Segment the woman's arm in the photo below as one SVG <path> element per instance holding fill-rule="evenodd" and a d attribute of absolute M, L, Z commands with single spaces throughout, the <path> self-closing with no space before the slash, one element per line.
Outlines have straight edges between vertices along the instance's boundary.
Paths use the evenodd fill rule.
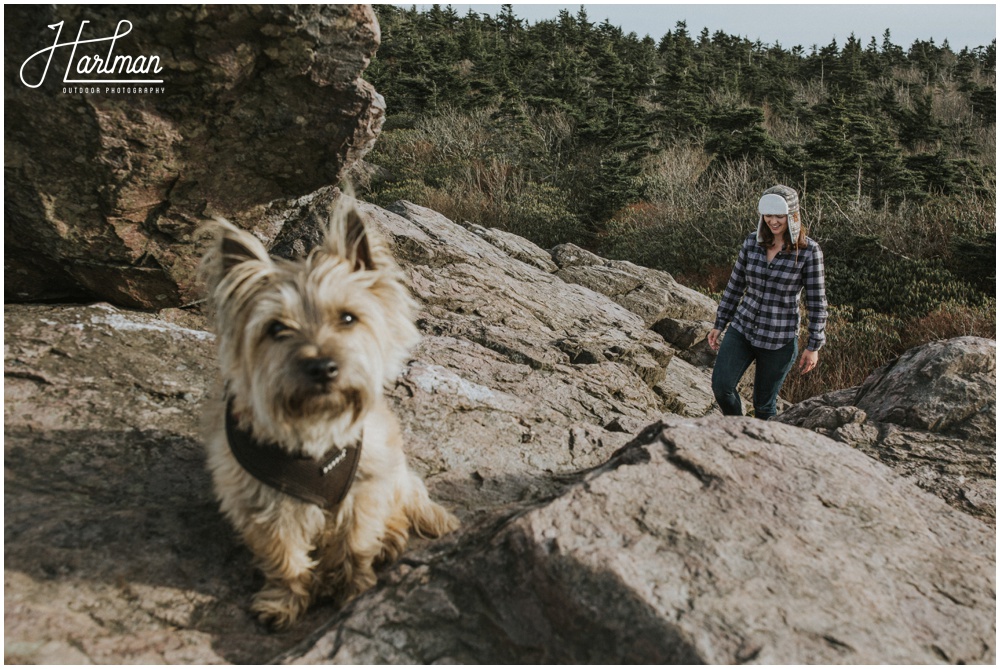
<path fill-rule="evenodd" d="M 740 251 L 729 280 L 723 294 L 716 314 L 715 329 L 719 332 L 723 331 L 732 318 L 746 288 L 746 278 L 745 273 L 746 267 L 747 247 L 745 242 Z"/>
<path fill-rule="evenodd" d="M 808 317 L 809 338 L 807 347 L 808 351 L 817 351 L 825 344 L 825 327 L 828 315 L 825 288 L 825 277 L 823 255 L 819 246 L 814 244 L 812 252 L 806 262 L 803 272 L 803 279 L 805 291 L 806 309 Z"/>

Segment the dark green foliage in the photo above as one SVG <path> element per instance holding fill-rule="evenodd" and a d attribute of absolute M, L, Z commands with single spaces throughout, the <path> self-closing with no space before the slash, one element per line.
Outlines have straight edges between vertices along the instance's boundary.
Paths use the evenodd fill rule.
<path fill-rule="evenodd" d="M 989 125 L 995 122 L 996 114 L 996 91 L 994 86 L 987 86 L 977 87 L 973 85 L 970 94 L 970 98 L 973 109 L 973 111 L 980 120 L 983 125 Z"/>
<path fill-rule="evenodd" d="M 769 137 L 763 126 L 764 116 L 763 111 L 756 107 L 742 107 L 735 109 L 722 109 L 713 113 L 709 118 L 709 126 L 713 132 L 706 143 L 706 149 L 714 155 L 716 160 L 722 161 L 743 158 L 762 158 L 770 161 L 779 162 L 781 150 L 775 141 Z"/>
<path fill-rule="evenodd" d="M 626 33 L 608 22 L 594 23 L 583 7 L 531 25 L 507 4 L 496 17 L 471 11 L 463 16 L 437 5 L 426 11 L 376 4 L 383 44 L 365 75 L 387 100 L 388 114 L 382 137 L 367 160 L 377 166 L 360 184 L 363 196 L 380 203 L 407 197 L 453 218 L 511 230 L 546 246 L 570 240 L 602 253 L 677 273 L 720 289 L 739 243 L 755 223 L 753 205 L 760 190 L 779 181 L 800 189 L 806 226 L 826 250 L 832 304 L 914 319 L 941 307 L 978 309 L 995 296 L 995 43 L 955 54 L 948 45 L 918 40 L 906 50 L 892 43 L 890 31 L 864 44 L 851 34 L 843 44 L 786 48 L 708 30 L 692 33 L 682 20 L 658 40 Z"/>
<path fill-rule="evenodd" d="M 915 98 L 912 110 L 908 111 L 898 112 L 899 122 L 899 137 L 902 143 L 909 148 L 913 148 L 919 144 L 935 142 L 943 137 L 943 122 L 934 117 L 933 110 L 933 99 L 931 93 L 926 93 Z"/>
<path fill-rule="evenodd" d="M 962 280 L 974 286 L 984 294 L 996 295 L 996 264 L 997 260 L 996 237 L 996 232 L 981 232 L 957 236 L 952 243 L 954 260 L 952 264 L 955 272 Z"/>
<path fill-rule="evenodd" d="M 816 107 L 815 138 L 805 144 L 803 171 L 813 187 L 834 194 L 866 195 L 876 202 L 897 201 L 907 196 L 914 197 L 923 193 L 916 188 L 918 181 L 908 170 L 901 148 L 894 142 L 891 129 L 883 118 L 866 114 L 856 106 L 839 99 Z"/>
<path fill-rule="evenodd" d="M 859 236 L 826 243 L 826 269 L 828 297 L 832 304 L 848 304 L 857 308 L 892 314 L 907 318 L 922 316 L 935 310 L 944 304 L 956 304 L 974 307 L 982 305 L 987 298 L 973 286 L 962 280 L 939 259 L 910 258 L 891 252 L 881 244 L 877 238 Z"/>

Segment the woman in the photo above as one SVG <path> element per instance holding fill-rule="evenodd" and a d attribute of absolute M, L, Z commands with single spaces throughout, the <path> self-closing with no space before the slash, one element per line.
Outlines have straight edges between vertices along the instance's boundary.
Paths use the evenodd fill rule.
<path fill-rule="evenodd" d="M 800 294 L 805 290 L 809 335 L 807 350 L 803 352 L 799 364 L 799 373 L 808 373 L 817 366 L 819 350 L 825 342 L 824 332 L 827 315 L 822 251 L 816 242 L 806 236 L 801 224 L 798 197 L 794 189 L 779 184 L 766 190 L 758 202 L 759 220 L 757 231 L 745 240 L 719 306 L 714 329 L 708 335 L 709 346 L 718 353 L 712 379 L 713 391 L 724 415 L 743 415 L 742 403 L 736 387 L 751 362 L 756 362 L 753 398 L 755 417 L 767 420 L 776 415 L 776 401 L 781 387 L 795 360 L 798 344 Z M 720 335 L 727 325 L 731 326 L 720 344 Z"/>

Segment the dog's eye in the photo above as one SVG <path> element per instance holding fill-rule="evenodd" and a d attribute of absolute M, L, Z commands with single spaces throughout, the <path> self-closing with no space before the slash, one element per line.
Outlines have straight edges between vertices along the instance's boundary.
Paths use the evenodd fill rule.
<path fill-rule="evenodd" d="M 357 317 L 353 314 L 349 312 L 341 312 L 339 320 L 342 325 L 354 325 L 357 321 Z"/>
<path fill-rule="evenodd" d="M 290 328 L 282 322 L 275 320 L 268 325 L 267 332 L 269 337 L 276 339 L 290 331 Z"/>

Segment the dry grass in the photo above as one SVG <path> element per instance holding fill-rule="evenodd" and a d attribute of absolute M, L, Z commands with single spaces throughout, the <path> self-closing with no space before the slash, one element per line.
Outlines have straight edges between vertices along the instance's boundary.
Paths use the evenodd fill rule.
<path fill-rule="evenodd" d="M 396 177 L 379 185 L 379 204 L 407 198 L 461 223 L 468 221 L 513 232 L 546 246 L 584 235 L 569 200 L 571 194 L 552 185 L 552 175 L 539 175 L 541 169 L 557 170 L 563 164 L 574 173 L 560 172 L 560 180 L 588 183 L 603 156 L 597 149 L 570 151 L 574 121 L 561 111 L 530 114 L 516 137 L 494 122 L 496 108 L 472 113 L 447 112 L 418 120 L 411 129 L 385 131 L 375 153 L 382 159 L 376 162 Z M 791 180 L 760 159 L 714 163 L 698 138 L 666 147 L 645 163 L 642 176 L 648 199 L 619 210 L 598 239 L 601 254 L 670 272 L 688 285 L 710 293 L 723 289 L 740 243 L 756 226 L 755 201 L 762 189 Z M 811 191 L 806 183 L 800 185 L 804 222 L 810 236 L 822 243 L 861 236 L 891 253 L 920 261 L 950 260 L 949 240 L 995 232 L 995 191 L 983 193 L 981 183 L 950 196 L 885 205 L 863 195 L 842 197 Z M 938 337 L 972 332 L 991 337 L 994 329 L 984 315 L 952 309 L 928 314 L 922 322 L 902 323 L 882 314 L 830 318 L 830 343 L 824 355 L 823 370 L 790 383 L 789 392 L 799 398 L 831 389 L 855 384 L 905 346 Z M 804 131 L 765 109 L 765 123 L 770 136 L 798 143 Z M 935 98 L 936 110 L 956 115 L 971 114 L 965 105 L 952 97 L 947 83 Z M 924 86 L 886 80 L 877 85 L 894 89 L 902 104 L 913 104 L 909 94 L 923 94 Z M 995 127 L 983 128 L 967 123 L 976 133 L 970 153 L 995 147 Z M 822 85 L 799 85 L 795 96 L 810 99 L 826 94 Z M 721 91 L 716 97 L 739 103 L 737 95 Z M 542 162 L 537 156 L 562 156 L 566 157 Z M 898 333 L 905 324 L 907 334 L 905 343 Z"/>
<path fill-rule="evenodd" d="M 763 126 L 770 137 L 782 145 L 804 144 L 814 138 L 814 133 L 804 123 L 800 123 L 798 117 L 787 119 L 776 114 L 770 113 L 765 108 L 765 118 Z"/>
<path fill-rule="evenodd" d="M 971 104 L 967 95 L 958 90 L 956 86 L 950 85 L 938 90 L 933 97 L 932 106 L 934 117 L 948 119 L 948 123 L 970 124 L 975 122 Z"/>
<path fill-rule="evenodd" d="M 811 108 L 825 101 L 829 96 L 828 90 L 824 83 L 817 79 L 811 79 L 806 82 L 795 82 L 793 85 L 793 99 L 804 104 L 808 107 Z"/>
<path fill-rule="evenodd" d="M 974 336 L 995 339 L 996 331 L 996 305 L 992 304 L 981 308 L 970 308 L 963 305 L 944 304 L 934 311 L 909 323 L 902 341 L 904 350 L 927 342 L 963 336 Z"/>
<path fill-rule="evenodd" d="M 644 170 L 644 180 L 651 201 L 677 208 L 690 207 L 694 205 L 698 181 L 711 161 L 711 155 L 704 150 L 703 143 L 690 142 L 676 144 L 665 149 L 649 159 Z"/>
<path fill-rule="evenodd" d="M 923 317 L 905 320 L 867 310 L 856 312 L 849 308 L 831 308 L 827 328 L 827 343 L 820 352 L 820 363 L 812 373 L 803 376 L 793 370 L 783 387 L 782 396 L 793 403 L 836 390 L 858 386 L 873 372 L 911 348 L 933 341 L 963 336 L 974 336 L 996 339 L 996 303 L 980 308 L 971 308 L 963 305 L 945 304 Z M 807 338 L 804 334 L 800 342 L 800 351 L 806 344 Z"/>

